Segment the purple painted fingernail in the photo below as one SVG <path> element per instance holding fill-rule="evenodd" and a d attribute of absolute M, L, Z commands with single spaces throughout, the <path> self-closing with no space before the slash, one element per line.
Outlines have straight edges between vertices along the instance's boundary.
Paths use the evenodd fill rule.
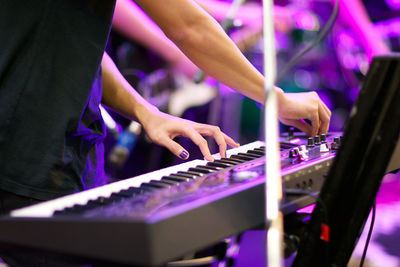
<path fill-rule="evenodd" d="M 179 156 L 181 157 L 179 158 L 186 159 L 190 156 L 189 155 L 188 152 L 184 151 L 182 151 Z"/>

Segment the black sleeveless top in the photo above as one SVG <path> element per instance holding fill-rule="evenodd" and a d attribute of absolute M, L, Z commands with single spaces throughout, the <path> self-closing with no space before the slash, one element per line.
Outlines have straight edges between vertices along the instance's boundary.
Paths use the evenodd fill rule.
<path fill-rule="evenodd" d="M 82 190 L 105 183 L 103 163 L 103 149 L 104 127 L 99 108 L 102 93 L 100 64 L 111 24 L 115 0 L 0 0 L 0 161 L 0 189 L 12 192 L 19 195 L 45 200 Z"/>

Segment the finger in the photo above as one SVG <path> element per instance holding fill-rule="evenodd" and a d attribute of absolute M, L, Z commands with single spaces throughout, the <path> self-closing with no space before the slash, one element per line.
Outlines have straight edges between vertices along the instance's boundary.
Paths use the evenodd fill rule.
<path fill-rule="evenodd" d="M 313 136 L 317 135 L 318 132 L 320 127 L 319 110 L 319 108 L 317 111 L 312 113 L 308 118 L 311 122 L 312 129 L 311 136 Z"/>
<path fill-rule="evenodd" d="M 321 103 L 323 107 L 327 113 L 330 118 L 331 115 L 331 111 L 330 110 L 322 100 Z"/>
<path fill-rule="evenodd" d="M 232 147 L 238 147 L 241 145 L 235 141 L 230 137 L 224 133 L 222 132 L 223 135 L 227 144 L 228 144 Z"/>
<path fill-rule="evenodd" d="M 239 147 L 240 145 L 227 135 L 221 131 L 219 127 L 202 124 L 198 124 L 194 127 L 196 128 L 200 128 L 198 130 L 200 134 L 212 137 L 214 138 L 219 147 L 219 150 L 221 157 L 225 157 L 226 155 L 227 144 L 228 144 L 232 147 Z"/>
<path fill-rule="evenodd" d="M 328 132 L 330 120 L 330 116 L 326 110 L 323 106 L 322 102 L 320 102 L 319 109 L 320 120 L 321 122 L 319 134 L 325 134 Z"/>
<path fill-rule="evenodd" d="M 202 124 L 199 125 L 202 127 L 195 126 L 196 130 L 202 135 L 215 137 L 214 136 L 213 132 L 206 128 L 209 127 L 215 127 L 219 130 L 218 131 L 222 136 L 226 143 L 232 147 L 238 147 L 241 145 L 235 141 L 230 137 L 221 131 L 220 132 L 219 127 Z"/>
<path fill-rule="evenodd" d="M 206 160 L 210 161 L 214 161 L 214 159 L 211 154 L 209 149 L 207 141 L 194 129 L 191 127 L 187 127 L 183 128 L 185 129 L 182 134 L 187 137 L 191 139 L 200 149 L 201 152 Z"/>
<path fill-rule="evenodd" d="M 307 134 L 305 135 L 311 136 L 312 134 L 312 126 L 304 121 L 300 120 L 293 120 L 289 122 L 290 125 L 296 128 L 305 133 Z"/>
<path fill-rule="evenodd" d="M 167 137 L 166 138 L 162 138 L 160 141 L 163 146 L 164 146 L 169 150 L 176 156 L 184 160 L 188 159 L 189 157 L 189 153 L 180 145 L 178 143 Z"/>
<path fill-rule="evenodd" d="M 202 124 L 196 124 L 198 125 L 194 125 L 194 128 L 202 135 L 213 137 L 217 144 L 219 148 L 219 152 L 221 157 L 225 157 L 226 153 L 227 145 L 224 136 L 221 131 L 219 127 Z"/>

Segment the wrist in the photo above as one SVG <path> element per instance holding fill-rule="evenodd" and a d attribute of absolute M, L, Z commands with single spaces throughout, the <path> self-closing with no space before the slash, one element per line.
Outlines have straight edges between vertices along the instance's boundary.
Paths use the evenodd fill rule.
<path fill-rule="evenodd" d="M 151 118 L 154 114 L 159 112 L 158 108 L 152 105 L 148 104 L 139 104 L 141 105 L 137 105 L 134 111 L 135 117 L 137 121 L 145 127 L 147 122 L 151 122 Z"/>

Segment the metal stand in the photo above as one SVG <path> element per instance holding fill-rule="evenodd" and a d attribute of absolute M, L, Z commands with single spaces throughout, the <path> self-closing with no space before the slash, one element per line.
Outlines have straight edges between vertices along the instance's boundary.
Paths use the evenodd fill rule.
<path fill-rule="evenodd" d="M 282 198 L 282 182 L 280 172 L 279 131 L 278 127 L 277 104 L 277 97 L 274 89 L 274 85 L 276 77 L 276 55 L 275 48 L 274 27 L 272 9 L 273 11 L 273 0 L 263 0 L 263 10 L 264 18 L 263 25 L 264 47 L 264 70 L 265 82 L 264 86 L 265 94 L 265 128 L 266 154 L 265 175 L 266 179 L 265 186 L 266 227 L 267 231 L 266 242 L 266 265 L 269 267 L 278 267 L 283 266 L 283 250 L 282 246 L 283 240 L 283 217 L 279 210 L 280 205 Z"/>

